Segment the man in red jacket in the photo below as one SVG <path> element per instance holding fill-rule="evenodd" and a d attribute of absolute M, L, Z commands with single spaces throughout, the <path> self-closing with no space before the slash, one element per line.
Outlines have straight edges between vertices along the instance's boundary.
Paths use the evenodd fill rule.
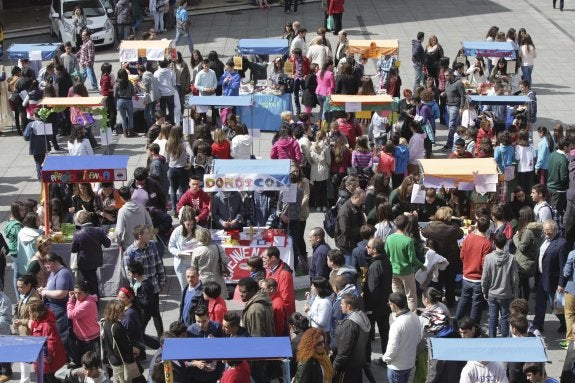
<path fill-rule="evenodd" d="M 272 307 L 274 318 L 275 336 L 289 336 L 288 326 L 285 305 L 283 300 L 279 294 L 278 285 L 275 279 L 270 278 L 263 281 L 263 286 L 262 291 L 266 292 L 272 301 Z"/>
<path fill-rule="evenodd" d="M 191 176 L 189 183 L 189 188 L 182 196 L 177 204 L 176 210 L 178 214 L 183 206 L 187 205 L 192 207 L 196 212 L 196 221 L 198 225 L 207 227 L 211 209 L 211 200 L 209 195 L 202 190 L 201 185 L 201 179 L 197 176 Z"/>
<path fill-rule="evenodd" d="M 293 280 L 293 272 L 289 265 L 282 261 L 280 257 L 280 250 L 275 246 L 270 246 L 262 256 L 263 261 L 266 268 L 266 279 L 271 278 L 277 282 L 278 286 L 278 292 L 281 298 L 283 299 L 286 310 L 286 316 L 289 318 L 291 314 L 295 312 L 295 296 Z"/>
<path fill-rule="evenodd" d="M 463 264 L 463 276 L 461 298 L 457 307 L 456 318 L 459 322 L 463 317 L 469 316 L 478 325 L 480 324 L 483 305 L 484 301 L 481 288 L 481 280 L 483 269 L 484 259 L 492 250 L 492 244 L 486 234 L 490 226 L 490 219 L 486 216 L 480 216 L 477 220 L 477 226 L 476 230 L 468 235 L 465 239 L 460 252 L 460 257 Z"/>

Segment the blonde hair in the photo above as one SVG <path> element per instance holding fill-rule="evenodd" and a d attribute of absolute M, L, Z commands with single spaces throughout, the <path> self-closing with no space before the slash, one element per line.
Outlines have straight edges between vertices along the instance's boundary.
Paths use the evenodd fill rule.
<path fill-rule="evenodd" d="M 203 245 L 208 245 L 212 243 L 212 237 L 211 232 L 207 229 L 198 227 L 196 230 L 195 239 Z"/>
<path fill-rule="evenodd" d="M 41 251 L 40 249 L 50 245 L 52 245 L 52 240 L 51 238 L 47 236 L 41 235 L 42 236 L 38 236 L 36 240 L 36 247 L 39 252 Z"/>
<path fill-rule="evenodd" d="M 292 120 L 293 116 L 292 112 L 290 111 L 282 111 L 280 115 L 282 121 L 289 122 Z"/>
<path fill-rule="evenodd" d="M 221 143 L 225 141 L 226 141 L 226 137 L 222 129 L 221 128 L 217 128 L 214 132 L 214 142 L 217 143 Z"/>
<path fill-rule="evenodd" d="M 435 214 L 435 220 L 438 221 L 448 222 L 452 220 L 451 219 L 453 212 L 452 208 L 447 206 L 443 206 L 438 209 Z"/>
<path fill-rule="evenodd" d="M 401 137 L 399 141 L 399 144 L 402 145 L 408 145 L 408 143 L 406 139 L 407 138 Z"/>

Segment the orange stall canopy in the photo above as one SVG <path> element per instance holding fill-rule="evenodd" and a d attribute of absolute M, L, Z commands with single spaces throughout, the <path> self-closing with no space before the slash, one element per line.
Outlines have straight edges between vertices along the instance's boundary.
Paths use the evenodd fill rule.
<path fill-rule="evenodd" d="M 367 58 L 379 58 L 383 55 L 393 55 L 397 56 L 399 53 L 399 41 L 396 39 L 392 39 L 390 40 L 349 40 L 349 43 L 347 51 L 349 53 L 359 54 L 364 56 Z"/>
<path fill-rule="evenodd" d="M 475 174 L 482 176 L 498 176 L 497 164 L 493 158 L 471 158 L 469 159 L 423 159 L 419 160 L 422 171 L 423 177 L 429 176 L 453 181 L 456 185 L 460 182 L 473 182 Z"/>

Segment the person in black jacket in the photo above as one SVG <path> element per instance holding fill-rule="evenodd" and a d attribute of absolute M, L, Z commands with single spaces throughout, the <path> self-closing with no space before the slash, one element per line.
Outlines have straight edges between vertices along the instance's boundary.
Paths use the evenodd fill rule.
<path fill-rule="evenodd" d="M 342 313 L 347 316 L 338 324 L 336 331 L 336 339 L 333 364 L 335 381 L 356 382 L 362 382 L 363 367 L 368 362 L 367 347 L 369 340 L 369 334 L 371 327 L 367 315 L 361 311 L 361 299 L 352 294 L 343 294 L 341 303 Z"/>
<path fill-rule="evenodd" d="M 376 322 L 380 337 L 382 354 L 385 354 L 388 341 L 389 327 L 389 316 L 391 313 L 390 306 L 383 303 L 388 301 L 388 298 L 392 291 L 391 283 L 392 277 L 392 267 L 388 257 L 385 254 L 384 242 L 381 238 L 377 237 L 369 240 L 367 244 L 367 251 L 368 255 L 367 260 L 368 265 L 367 281 L 363 289 L 364 293 L 365 307 L 370 321 L 372 335 L 374 332 Z"/>
<path fill-rule="evenodd" d="M 98 281 L 96 270 L 103 265 L 103 255 L 102 246 L 109 248 L 111 245 L 111 240 L 107 237 L 106 233 L 102 228 L 93 226 L 91 219 L 91 214 L 84 210 L 77 212 L 77 223 L 81 226 L 81 230 L 75 232 L 73 238 L 71 252 L 78 254 L 77 260 L 78 269 L 84 281 L 88 283 L 89 287 L 89 293 L 94 294 L 99 296 Z"/>
<path fill-rule="evenodd" d="M 315 227 L 308 233 L 308 238 L 313 250 L 311 263 L 309 271 L 310 280 L 314 277 L 322 276 L 329 279 L 330 269 L 327 264 L 327 255 L 330 249 L 329 245 L 325 243 L 325 231 L 320 227 Z"/>
<path fill-rule="evenodd" d="M 352 192 L 352 197 L 339 208 L 337 216 L 337 222 L 335 232 L 335 241 L 337 246 L 344 254 L 346 261 L 346 265 L 352 265 L 352 252 L 355 247 L 361 240 L 360 230 L 361 226 L 365 224 L 365 217 L 363 211 L 363 207 L 365 203 L 365 191 L 358 188 Z"/>
<path fill-rule="evenodd" d="M 145 330 L 149 321 L 153 317 L 158 339 L 162 336 L 164 329 L 159 307 L 159 296 L 154 293 L 154 287 L 151 281 L 144 276 L 144 268 L 141 262 L 133 261 L 128 264 L 128 278 L 135 281 L 133 282 L 132 287 L 135 292 L 137 301 L 142 313 L 142 325 Z"/>
<path fill-rule="evenodd" d="M 134 171 L 133 175 L 134 179 L 130 181 L 128 185 L 132 193 L 132 199 L 139 202 L 146 207 L 153 207 L 165 211 L 167 203 L 167 197 L 161 184 L 157 181 L 149 176 L 148 170 L 144 167 L 137 167 Z"/>
<path fill-rule="evenodd" d="M 139 356 L 140 350 L 132 345 L 127 331 L 120 321 L 124 314 L 124 304 L 118 300 L 114 300 L 109 302 L 104 311 L 103 337 L 102 342 L 105 357 L 112 368 L 113 375 L 119 377 L 118 381 L 131 381 L 132 377 L 126 377 L 124 373 L 124 365 L 135 363 L 135 357 Z"/>

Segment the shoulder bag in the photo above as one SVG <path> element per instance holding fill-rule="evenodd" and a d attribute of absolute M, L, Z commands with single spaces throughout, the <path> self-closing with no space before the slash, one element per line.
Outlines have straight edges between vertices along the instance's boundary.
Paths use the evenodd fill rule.
<path fill-rule="evenodd" d="M 113 332 L 113 328 L 115 324 L 112 324 L 111 331 L 113 343 L 113 347 L 117 349 L 118 353 L 123 364 L 124 381 L 129 382 L 141 376 L 141 373 L 138 365 L 136 361 L 130 363 L 126 363 L 123 358 L 122 353 L 117 344 L 115 340 Z"/>
<path fill-rule="evenodd" d="M 215 245 L 218 251 L 219 265 L 220 270 L 220 274 L 225 277 L 229 277 L 232 275 L 231 274 L 226 264 L 224 264 L 221 254 L 220 248 L 221 247 L 216 244 Z"/>

